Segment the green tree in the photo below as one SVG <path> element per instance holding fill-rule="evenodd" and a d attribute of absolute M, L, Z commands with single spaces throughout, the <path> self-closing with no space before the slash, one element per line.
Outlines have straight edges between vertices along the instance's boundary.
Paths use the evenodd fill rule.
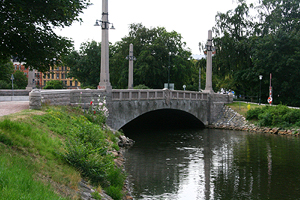
<path fill-rule="evenodd" d="M 46 83 L 46 87 L 45 85 L 44 89 L 63 89 L 64 87 L 63 82 L 59 80 L 51 80 L 47 82 Z"/>
<path fill-rule="evenodd" d="M 13 75 L 14 77 L 14 88 L 17 89 L 25 89 L 28 84 L 28 79 L 24 73 L 24 72 L 17 70 L 16 70 Z"/>
<path fill-rule="evenodd" d="M 5 60 L 0 60 L 0 65 L 1 71 L 0 76 L 0 80 L 9 81 L 11 77 L 12 72 L 13 74 L 14 68 L 13 63 L 8 59 L 3 59 Z"/>
<path fill-rule="evenodd" d="M 189 49 L 186 50 L 186 43 L 182 41 L 182 36 L 178 33 L 174 31 L 168 33 L 165 28 L 159 27 L 149 29 L 140 24 L 131 24 L 129 28 L 129 35 L 122 38 L 122 41 L 116 43 L 113 48 L 113 54 L 110 67 L 111 81 L 112 85 L 117 88 L 126 88 L 128 83 L 128 60 L 124 59 L 129 55 L 129 45 L 132 43 L 134 47 L 134 55 L 137 59 L 134 63 L 134 85 L 144 84 L 151 88 L 162 88 L 168 80 L 168 67 L 170 63 L 170 82 L 175 84 L 175 89 L 182 89 L 182 84 L 187 84 L 185 80 L 189 80 L 192 70 L 193 63 L 190 59 L 191 57 L 191 53 Z M 170 51 L 172 55 L 168 55 Z"/>
<path fill-rule="evenodd" d="M 88 0 L 67 0 L 69 1 L 53 0 L 49 1 L 45 0 L 36 1 L 30 0 L 4 0 L 0 2 L 0 39 L 1 43 L 0 50 L 0 60 L 4 60 L 9 57 L 14 56 L 20 61 L 25 61 L 27 66 L 34 68 L 42 72 L 48 70 L 50 66 L 54 66 L 56 60 L 60 59 L 60 56 L 68 52 L 69 49 L 72 45 L 71 41 L 54 33 L 53 28 L 69 26 L 75 21 L 82 21 L 78 16 L 89 5 Z"/>
<path fill-rule="evenodd" d="M 9 59 L 5 59 L 1 60 L 0 58 L 0 67 L 1 71 L 0 76 L 0 89 L 11 89 L 11 74 L 12 76 L 14 69 L 13 64 Z"/>
<path fill-rule="evenodd" d="M 258 81 L 258 73 L 254 67 L 252 59 L 253 53 L 253 47 L 252 36 L 254 31 L 253 28 L 254 24 L 251 16 L 249 16 L 250 9 L 252 5 L 248 6 L 244 0 L 240 0 L 238 5 L 234 10 L 230 10 L 225 13 L 218 13 L 216 16 L 216 23 L 214 30 L 218 36 L 214 40 L 214 44 L 216 48 L 216 54 L 213 58 L 213 73 L 216 78 L 217 76 L 217 88 L 221 88 L 234 90 L 237 94 L 241 94 L 245 96 L 256 96 L 258 89 L 256 86 Z"/>
<path fill-rule="evenodd" d="M 97 41 L 94 41 L 90 42 L 82 43 L 79 52 L 75 51 L 73 51 L 67 56 L 63 59 L 64 64 L 70 68 L 69 75 L 67 76 L 72 77 L 73 77 L 79 81 L 83 87 L 86 86 L 91 86 L 95 87 L 99 84 L 100 78 L 101 55 L 101 44 L 96 42 Z"/>
<path fill-rule="evenodd" d="M 262 0 L 259 11 L 261 23 L 257 24 L 257 34 L 259 37 L 256 41 L 256 50 L 253 56 L 254 63 L 257 70 L 265 77 L 263 83 L 263 98 L 266 99 L 268 94 L 269 78 L 269 74 L 272 73 L 273 101 L 276 104 L 282 103 L 287 105 L 300 106 L 300 89 L 298 86 L 300 83 L 300 49 L 299 45 L 300 41 L 300 15 L 299 11 L 300 7 L 299 1 L 291 0 Z"/>

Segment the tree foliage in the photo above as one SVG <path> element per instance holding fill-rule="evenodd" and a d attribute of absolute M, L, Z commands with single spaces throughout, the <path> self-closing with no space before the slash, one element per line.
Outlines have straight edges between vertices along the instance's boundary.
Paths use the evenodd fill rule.
<path fill-rule="evenodd" d="M 49 80 L 51 81 L 47 81 L 46 84 L 46 86 L 42 89 L 63 89 L 64 87 L 63 82 L 59 80 Z"/>
<path fill-rule="evenodd" d="M 25 89 L 28 84 L 28 79 L 24 73 L 25 72 L 19 71 L 21 70 L 16 70 L 13 75 L 14 76 L 14 80 L 13 85 L 14 83 L 14 89 Z"/>
<path fill-rule="evenodd" d="M 136 59 L 134 62 L 134 85 L 144 84 L 151 88 L 163 88 L 164 84 L 168 82 L 168 66 L 170 66 L 170 82 L 175 84 L 175 89 L 182 89 L 182 85 L 187 84 L 186 81 L 189 80 L 192 70 L 193 63 L 189 60 L 191 57 L 191 53 L 189 49 L 186 49 L 186 43 L 182 41 L 182 36 L 175 31 L 167 32 L 165 28 L 159 27 L 149 29 L 140 24 L 131 24 L 129 28 L 129 35 L 122 38 L 122 41 L 116 43 L 113 49 L 113 54 L 110 67 L 111 81 L 112 85 L 117 88 L 126 88 L 128 84 L 128 60 L 124 59 L 129 55 L 129 46 L 132 42 L 134 48 L 133 52 Z M 168 55 L 170 51 L 172 55 Z"/>
<path fill-rule="evenodd" d="M 5 59 L 1 60 L 0 58 L 0 67 L 1 71 L 0 76 L 0 80 L 7 82 L 9 82 L 11 77 L 11 73 L 12 75 L 14 71 L 14 67 L 12 62 L 9 59 Z"/>
<path fill-rule="evenodd" d="M 222 87 L 235 90 L 238 95 L 249 96 L 258 96 L 259 92 L 259 75 L 263 75 L 262 86 L 262 99 L 266 99 L 269 94 L 269 74 L 272 73 L 273 98 L 273 102 L 277 104 L 281 102 L 289 105 L 300 106 L 300 89 L 296 86 L 300 84 L 299 74 L 300 76 L 300 53 L 299 49 L 300 37 L 300 26 L 299 1 L 293 0 L 259 0 L 259 6 L 247 5 L 244 0 L 240 0 L 237 8 L 224 13 L 218 13 L 216 17 L 216 23 L 214 30 L 218 36 L 214 39 L 214 43 L 217 48 L 217 53 L 214 57 L 213 66 L 214 74 L 218 74 L 222 83 Z M 253 7 L 257 12 L 257 16 L 250 16 L 250 12 Z"/>
<path fill-rule="evenodd" d="M 168 32 L 163 28 L 160 27 L 149 29 L 140 24 L 131 24 L 130 27 L 129 35 L 122 38 L 122 40 L 113 45 L 110 45 L 110 81 L 114 89 L 115 88 L 127 88 L 128 84 L 128 70 L 129 62 L 126 58 L 129 54 L 129 45 L 132 43 L 134 47 L 134 56 L 136 57 L 136 61 L 134 61 L 134 85 L 145 85 L 151 88 L 164 88 L 164 83 L 168 83 L 168 67 L 170 63 L 170 82 L 175 83 L 175 88 L 182 89 L 182 85 L 189 83 L 191 75 L 193 63 L 189 60 L 191 56 L 191 52 L 185 49 L 185 44 L 182 40 L 181 35 L 174 31 L 172 32 Z M 81 44 L 80 52 L 74 51 L 64 58 L 63 61 L 70 69 L 69 76 L 73 77 L 79 80 L 83 86 L 97 86 L 100 79 L 101 53 L 101 46 L 94 41 Z M 169 52 L 171 52 L 170 58 L 169 56 Z"/>
<path fill-rule="evenodd" d="M 50 66 L 54 65 L 56 60 L 60 59 L 60 56 L 68 52 L 69 48 L 72 46 L 72 42 L 66 38 L 56 35 L 53 30 L 55 28 L 70 26 L 73 21 L 81 21 L 79 14 L 89 5 L 88 0 L 67 0 L 69 1 L 53 0 L 49 1 L 45 0 L 2 0 L 0 3 L 0 43 L 0 59 L 10 58 L 12 56 L 16 57 L 20 61 L 25 61 L 27 67 L 34 68 L 42 72 L 48 70 Z"/>
<path fill-rule="evenodd" d="M 90 42 L 82 43 L 79 52 L 75 51 L 73 51 L 67 56 L 63 59 L 63 62 L 70 68 L 69 77 L 73 77 L 77 79 L 81 84 L 83 86 L 92 86 L 96 88 L 99 83 L 100 79 L 101 54 L 101 44 L 96 42 L 97 41 L 94 41 Z"/>

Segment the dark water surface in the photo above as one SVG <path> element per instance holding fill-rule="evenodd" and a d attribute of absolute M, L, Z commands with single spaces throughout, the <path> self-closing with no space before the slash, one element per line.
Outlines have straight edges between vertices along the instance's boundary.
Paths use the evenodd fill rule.
<path fill-rule="evenodd" d="M 129 132 L 124 134 L 136 141 L 135 145 L 130 149 L 125 151 L 126 163 L 126 169 L 129 175 L 133 190 L 132 193 L 134 199 L 166 199 L 175 200 L 220 199 L 300 199 L 300 138 L 274 135 L 257 134 L 239 131 L 219 130 L 209 129 L 197 130 L 193 129 L 191 130 L 176 130 Z"/>

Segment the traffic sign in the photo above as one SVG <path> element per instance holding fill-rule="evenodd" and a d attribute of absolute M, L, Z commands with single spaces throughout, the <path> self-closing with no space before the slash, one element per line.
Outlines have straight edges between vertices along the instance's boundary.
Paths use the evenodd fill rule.
<path fill-rule="evenodd" d="M 272 102 L 272 97 L 269 97 L 267 100 L 270 105 Z"/>

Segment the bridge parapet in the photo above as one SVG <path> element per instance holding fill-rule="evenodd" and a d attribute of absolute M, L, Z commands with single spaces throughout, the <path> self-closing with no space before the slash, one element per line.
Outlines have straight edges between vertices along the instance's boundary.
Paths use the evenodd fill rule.
<path fill-rule="evenodd" d="M 170 90 L 166 89 L 162 90 L 160 89 L 154 90 L 156 89 L 142 90 L 131 89 L 127 90 L 121 90 L 114 89 L 112 92 L 112 100 L 144 100 L 161 99 L 165 99 L 167 98 L 172 99 L 176 99 L 197 100 L 207 100 L 208 98 L 209 93 L 202 93 L 191 91 Z"/>

